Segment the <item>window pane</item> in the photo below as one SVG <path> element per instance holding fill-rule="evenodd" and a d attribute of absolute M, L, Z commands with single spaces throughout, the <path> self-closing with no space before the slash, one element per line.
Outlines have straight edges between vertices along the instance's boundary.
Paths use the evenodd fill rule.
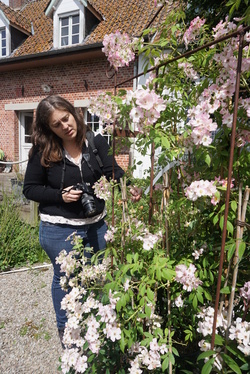
<path fill-rule="evenodd" d="M 92 126 L 93 131 L 97 132 L 98 130 L 99 132 L 100 125 L 99 127 L 99 123 L 93 123 Z"/>
<path fill-rule="evenodd" d="M 61 35 L 63 36 L 67 36 L 69 34 L 68 29 L 68 27 L 63 27 L 61 30 Z"/>
<path fill-rule="evenodd" d="M 61 25 L 64 26 L 68 26 L 69 24 L 69 17 L 65 18 L 61 18 Z"/>
<path fill-rule="evenodd" d="M 32 124 L 33 118 L 30 116 L 25 116 L 25 123 L 24 127 L 25 131 L 25 143 L 31 143 L 32 126 Z"/>
<path fill-rule="evenodd" d="M 25 135 L 25 143 L 31 143 L 31 136 Z"/>
<path fill-rule="evenodd" d="M 74 35 L 76 36 L 72 36 L 72 44 L 76 44 L 79 43 L 79 35 Z"/>
<path fill-rule="evenodd" d="M 98 133 L 100 129 L 99 121 L 99 117 L 95 115 L 93 115 L 87 111 L 87 114 L 86 123 L 88 126 L 88 127 L 92 129 L 92 131 L 96 132 Z M 111 136 L 108 134 L 103 134 L 103 135 L 109 144 L 111 143 Z"/>
<path fill-rule="evenodd" d="M 6 47 L 6 40 L 4 38 L 2 41 L 2 47 Z"/>
<path fill-rule="evenodd" d="M 6 56 L 6 48 L 2 48 L 2 56 Z"/>
<path fill-rule="evenodd" d="M 74 25 L 72 28 L 72 34 L 74 35 L 75 34 L 79 34 L 79 25 Z"/>
<path fill-rule="evenodd" d="M 68 41 L 68 37 L 64 37 L 62 38 L 61 39 L 61 45 L 64 46 L 69 44 Z"/>
<path fill-rule="evenodd" d="M 72 16 L 72 24 L 79 24 L 79 15 L 74 15 L 76 16 Z"/>
<path fill-rule="evenodd" d="M 6 38 L 6 30 L 4 28 L 2 31 L 2 38 Z"/>

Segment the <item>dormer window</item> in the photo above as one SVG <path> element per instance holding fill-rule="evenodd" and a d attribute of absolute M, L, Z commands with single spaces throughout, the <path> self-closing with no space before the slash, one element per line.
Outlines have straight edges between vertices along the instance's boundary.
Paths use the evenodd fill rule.
<path fill-rule="evenodd" d="M 0 56 L 2 57 L 6 56 L 7 52 L 6 35 L 6 30 L 5 28 L 1 28 L 0 31 Z"/>
<path fill-rule="evenodd" d="M 80 19 L 79 12 L 76 13 L 58 18 L 60 19 L 60 34 L 61 36 L 60 41 L 60 45 L 61 47 L 71 45 L 78 44 L 80 39 Z"/>
<path fill-rule="evenodd" d="M 8 56 L 20 46 L 31 34 L 31 22 L 24 18 L 20 13 L 5 5 L 0 1 L 0 58 L 4 58 Z"/>
<path fill-rule="evenodd" d="M 51 0 L 45 12 L 45 15 L 51 17 L 53 20 L 53 44 L 55 49 L 60 48 L 65 48 L 78 45 L 84 43 L 85 38 L 93 31 L 102 20 L 102 17 L 87 0 L 66 0 L 68 1 Z"/>

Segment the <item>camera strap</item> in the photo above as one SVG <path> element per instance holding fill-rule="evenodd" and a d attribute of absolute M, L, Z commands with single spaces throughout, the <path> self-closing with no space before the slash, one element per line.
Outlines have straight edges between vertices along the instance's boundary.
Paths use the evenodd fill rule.
<path fill-rule="evenodd" d="M 103 164 L 101 159 L 98 153 L 98 151 L 95 145 L 94 140 L 94 135 L 93 131 L 89 130 L 86 133 L 86 138 L 88 142 L 88 144 L 91 148 L 101 169 L 103 168 Z"/>
<path fill-rule="evenodd" d="M 84 161 L 86 162 L 89 168 L 92 172 L 96 179 L 97 181 L 99 178 L 96 173 L 96 172 L 93 168 L 89 161 L 90 161 L 90 154 L 88 153 L 83 153 L 82 156 L 83 158 L 82 163 L 82 165 Z M 82 173 L 82 169 L 81 167 L 81 173 L 82 179 L 84 182 L 84 179 Z"/>
<path fill-rule="evenodd" d="M 87 164 L 89 168 L 95 177 L 97 181 L 99 178 L 96 173 L 89 161 L 90 161 L 90 154 L 88 153 L 83 153 L 82 156 L 82 164 L 80 170 L 82 181 L 83 182 L 84 182 L 83 173 L 82 175 L 82 170 L 83 162 L 85 161 Z M 60 192 L 62 192 L 63 191 L 64 181 L 66 166 L 66 159 L 65 152 L 63 149 L 62 154 L 63 164 L 61 180 L 60 188 Z"/>
<path fill-rule="evenodd" d="M 63 165 L 62 174 L 60 188 L 60 192 L 64 191 L 63 190 L 64 183 L 64 179 L 66 167 L 65 153 L 64 148 L 62 152 L 63 160 Z"/>

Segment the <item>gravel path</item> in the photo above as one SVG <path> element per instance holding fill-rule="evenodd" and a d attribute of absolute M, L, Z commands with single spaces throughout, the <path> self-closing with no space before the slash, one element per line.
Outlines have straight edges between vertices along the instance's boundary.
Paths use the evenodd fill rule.
<path fill-rule="evenodd" d="M 55 317 L 50 290 L 53 270 L 51 266 L 45 268 L 12 273 L 0 273 L 0 374 L 58 374 L 59 358 L 62 352 L 61 345 L 58 336 Z"/>

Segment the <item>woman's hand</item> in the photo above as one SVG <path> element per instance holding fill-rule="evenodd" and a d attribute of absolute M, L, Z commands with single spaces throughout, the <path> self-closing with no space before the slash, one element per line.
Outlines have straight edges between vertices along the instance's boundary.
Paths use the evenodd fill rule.
<path fill-rule="evenodd" d="M 141 199 L 142 193 L 142 188 L 136 187 L 130 187 L 130 194 L 131 194 L 130 198 L 132 202 L 137 202 Z"/>
<path fill-rule="evenodd" d="M 80 190 L 76 190 L 75 191 L 74 186 L 69 186 L 71 187 L 64 188 L 62 192 L 62 196 L 63 200 L 65 203 L 69 203 L 78 201 L 82 193 L 82 191 Z"/>

